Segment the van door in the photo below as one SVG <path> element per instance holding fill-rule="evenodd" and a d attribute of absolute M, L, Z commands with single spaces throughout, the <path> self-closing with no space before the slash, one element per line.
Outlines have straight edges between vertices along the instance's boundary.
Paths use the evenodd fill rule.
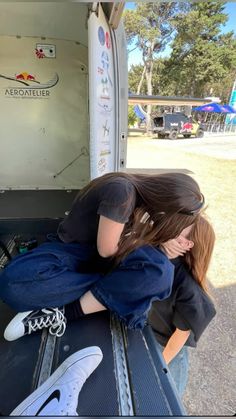
<path fill-rule="evenodd" d="M 125 167 L 127 128 L 127 68 L 126 51 L 124 37 L 124 31 L 119 27 L 117 31 L 111 28 L 100 3 L 96 11 L 92 11 L 89 18 L 88 25 L 89 61 L 89 102 L 90 124 L 90 174 L 92 179 L 96 177 L 112 171 L 120 170 Z M 122 41 L 123 48 L 117 48 Z M 123 69 L 119 68 L 122 61 Z M 123 111 L 121 111 L 121 102 Z"/>

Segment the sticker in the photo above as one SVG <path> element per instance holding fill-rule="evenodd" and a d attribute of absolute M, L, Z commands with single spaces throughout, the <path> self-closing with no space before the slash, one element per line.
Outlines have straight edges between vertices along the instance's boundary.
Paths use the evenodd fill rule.
<path fill-rule="evenodd" d="M 24 98 L 30 99 L 47 98 L 51 95 L 49 89 L 53 88 L 59 81 L 59 77 L 57 73 L 54 73 L 52 77 L 48 80 L 44 82 L 41 82 L 36 75 L 28 72 L 24 71 L 15 74 L 15 76 L 6 75 L 0 74 L 0 78 L 2 78 L 8 81 L 8 85 L 5 89 L 4 97 L 9 98 L 21 98 L 26 99 Z"/>
<path fill-rule="evenodd" d="M 103 130 L 103 137 L 109 136 L 110 129 L 111 128 L 107 126 L 108 120 L 106 120 L 106 123 L 102 126 Z"/>
<path fill-rule="evenodd" d="M 33 81 L 37 83 L 38 83 L 40 82 L 36 80 L 36 76 L 31 74 L 27 72 L 22 72 L 15 75 L 15 80 L 16 80 Z"/>
<path fill-rule="evenodd" d="M 52 44 L 36 44 L 36 46 L 35 50 L 37 58 L 56 58 L 56 46 Z"/>
<path fill-rule="evenodd" d="M 45 54 L 41 51 L 39 49 L 38 51 L 36 47 L 35 51 L 36 57 L 40 59 L 43 58 L 45 58 Z"/>
<path fill-rule="evenodd" d="M 98 169 L 99 173 L 103 173 L 105 171 L 106 167 L 106 162 L 105 158 L 101 158 L 98 162 Z"/>
<path fill-rule="evenodd" d="M 105 42 L 105 36 L 104 29 L 100 26 L 98 29 L 98 38 L 101 45 L 104 46 Z"/>
<path fill-rule="evenodd" d="M 109 50 L 111 46 L 110 36 L 108 32 L 106 32 L 105 37 L 106 46 Z"/>
<path fill-rule="evenodd" d="M 113 84 L 108 70 L 109 68 L 109 56 L 107 52 L 105 51 L 103 51 L 101 57 L 101 63 L 104 70 L 105 71 L 106 71 L 110 85 L 113 86 Z"/>
<path fill-rule="evenodd" d="M 102 91 L 102 95 L 108 96 L 109 92 L 108 82 L 108 78 L 106 77 L 107 78 L 103 78 L 101 79 Z"/>
<path fill-rule="evenodd" d="M 103 51 L 102 53 L 101 60 L 102 66 L 104 70 L 108 70 L 109 66 L 109 59 L 108 55 L 106 51 Z"/>

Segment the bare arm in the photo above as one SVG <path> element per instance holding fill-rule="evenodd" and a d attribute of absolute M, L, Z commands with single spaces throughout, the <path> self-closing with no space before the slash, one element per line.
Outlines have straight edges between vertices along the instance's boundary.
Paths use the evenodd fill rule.
<path fill-rule="evenodd" d="M 184 331 L 177 328 L 176 328 L 175 332 L 172 335 L 168 341 L 163 351 L 163 355 L 164 359 L 167 364 L 175 357 L 182 348 L 186 342 L 190 334 L 190 330 Z"/>
<path fill-rule="evenodd" d="M 118 248 L 118 243 L 120 239 L 121 234 L 124 228 L 124 224 L 119 223 L 112 220 L 104 216 L 100 216 L 97 237 L 97 246 L 98 252 L 100 256 L 105 258 L 111 256 L 115 254 Z"/>
<path fill-rule="evenodd" d="M 106 307 L 105 307 L 95 298 L 91 292 L 92 291 L 88 291 L 80 298 L 80 302 L 82 310 L 84 314 L 89 314 L 101 311 L 106 310 Z"/>

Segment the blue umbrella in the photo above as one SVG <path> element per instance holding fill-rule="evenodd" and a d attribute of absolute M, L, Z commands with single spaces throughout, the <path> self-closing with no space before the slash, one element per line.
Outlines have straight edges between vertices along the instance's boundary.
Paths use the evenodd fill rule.
<path fill-rule="evenodd" d="M 236 113 L 236 110 L 232 107 L 229 105 L 221 105 L 217 103 L 210 103 L 194 108 L 195 111 L 207 112 L 212 113 L 225 113 L 223 114 L 230 113 Z"/>
<path fill-rule="evenodd" d="M 232 106 L 228 105 L 223 105 L 223 108 L 227 110 L 227 114 L 228 113 L 236 114 L 236 108 L 235 110 Z"/>

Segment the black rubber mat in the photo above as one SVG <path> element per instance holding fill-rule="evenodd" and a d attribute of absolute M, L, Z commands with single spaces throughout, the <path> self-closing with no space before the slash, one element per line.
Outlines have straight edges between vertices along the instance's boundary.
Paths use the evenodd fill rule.
<path fill-rule="evenodd" d="M 54 233 L 57 231 L 57 227 L 59 223 L 62 219 L 61 218 L 49 219 L 37 219 L 32 218 L 28 219 L 18 219 L 0 220 L 0 230 L 1 234 L 6 235 L 12 234 L 15 235 L 22 234 L 26 234 L 30 236 L 35 235 L 35 234 L 40 235 L 44 234 L 46 239 L 46 235 L 49 233 Z"/>
<path fill-rule="evenodd" d="M 16 313 L 3 303 L 0 303 L 0 411 L 1 415 L 6 416 L 10 414 L 13 409 L 33 391 L 40 361 L 40 355 L 43 344 L 41 337 L 41 333 L 34 333 L 33 335 L 24 337 L 18 340 L 12 342 L 8 342 L 4 339 L 3 334 L 6 326 Z"/>
<path fill-rule="evenodd" d="M 110 328 L 110 317 L 108 312 L 103 312 L 92 315 L 89 315 L 74 322 L 68 324 L 65 334 L 58 340 L 55 357 L 54 369 L 64 361 L 71 354 L 83 348 L 90 346 L 99 346 L 103 353 L 103 359 L 101 363 L 85 383 L 79 396 L 78 409 L 79 416 L 108 416 L 119 415 L 116 386 L 116 381 L 114 373 L 114 366 L 112 342 L 112 338 Z"/>
<path fill-rule="evenodd" d="M 134 404 L 134 412 L 136 416 L 162 416 L 181 415 L 183 411 L 175 392 L 169 382 L 168 393 L 166 391 L 169 380 L 166 376 L 166 389 L 163 385 L 162 375 L 166 375 L 166 373 L 163 369 L 164 365 L 161 359 L 160 353 L 157 348 L 154 358 L 141 331 L 129 331 L 127 333 L 127 358 Z"/>

